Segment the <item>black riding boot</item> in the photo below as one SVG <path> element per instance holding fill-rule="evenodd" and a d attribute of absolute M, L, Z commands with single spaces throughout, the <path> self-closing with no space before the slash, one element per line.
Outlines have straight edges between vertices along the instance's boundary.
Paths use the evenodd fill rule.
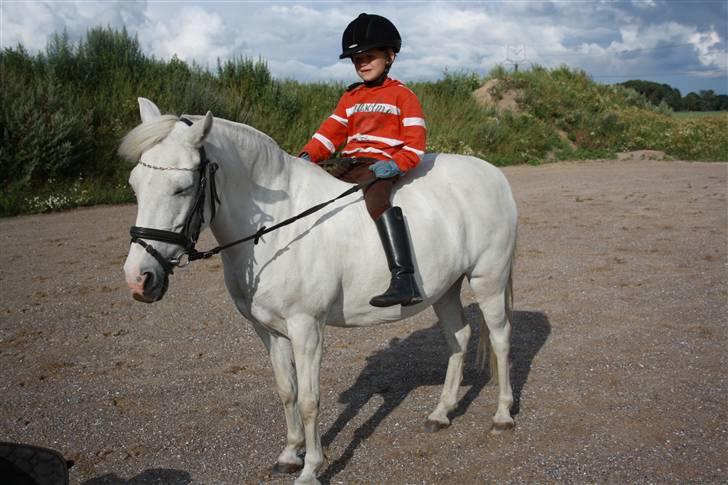
<path fill-rule="evenodd" d="M 384 212 L 375 222 L 384 248 L 389 268 L 391 272 L 391 280 L 390 285 L 386 292 L 371 299 L 370 304 L 377 307 L 386 307 L 400 304 L 404 306 L 420 303 L 422 298 L 414 277 L 414 268 L 408 236 L 402 212 L 399 207 L 391 207 Z"/>

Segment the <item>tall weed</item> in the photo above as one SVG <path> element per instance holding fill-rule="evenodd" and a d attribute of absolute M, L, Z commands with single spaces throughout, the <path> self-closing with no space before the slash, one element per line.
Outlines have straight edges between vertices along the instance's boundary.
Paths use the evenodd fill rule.
<path fill-rule="evenodd" d="M 121 137 L 139 123 L 137 96 L 153 99 L 165 113 L 203 114 L 209 110 L 219 117 L 249 124 L 272 136 L 283 149 L 296 154 L 335 106 L 345 87 L 343 83 L 305 83 L 272 77 L 264 59 L 239 58 L 219 62 L 214 72 L 176 58 L 161 60 L 143 55 L 138 40 L 122 30 L 101 27 L 90 30 L 81 42 L 71 43 L 66 32 L 53 36 L 44 54 L 32 55 L 21 46 L 0 51 L 2 86 L 0 93 L 0 215 L 65 208 L 77 205 L 131 200 L 125 181 L 130 167 L 115 155 Z M 409 83 L 421 100 L 428 123 L 427 151 L 472 154 L 500 165 L 605 155 L 618 151 L 649 148 L 663 150 L 675 157 L 691 159 L 728 160 L 728 117 L 677 120 L 665 106 L 654 106 L 632 88 L 595 84 L 585 72 L 564 66 L 552 70 L 537 66 L 527 71 L 511 73 L 499 65 L 485 77 L 473 73 L 445 72 L 439 81 Z M 519 110 L 502 112 L 474 103 L 472 92 L 491 79 L 496 79 L 495 98 L 515 92 Z"/>

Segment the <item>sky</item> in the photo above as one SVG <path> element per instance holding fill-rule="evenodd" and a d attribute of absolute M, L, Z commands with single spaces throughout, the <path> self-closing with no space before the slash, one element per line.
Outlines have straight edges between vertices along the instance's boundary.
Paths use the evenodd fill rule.
<path fill-rule="evenodd" d="M 446 71 L 487 74 L 495 65 L 523 69 L 535 64 L 552 68 L 564 64 L 585 70 L 596 81 L 609 84 L 636 78 L 669 84 L 685 94 L 710 89 L 720 94 L 728 94 L 728 0 L 522 1 L 287 1 L 117 0 L 95 1 L 32 1 L 0 0 L 0 46 L 15 47 L 19 43 L 32 52 L 45 49 L 50 35 L 66 30 L 73 41 L 81 39 L 89 28 L 97 26 L 125 27 L 137 36 L 144 52 L 164 60 L 174 56 L 215 69 L 217 61 L 244 56 L 265 59 L 274 77 L 310 81 L 353 81 L 357 80 L 350 61 L 339 61 L 343 28 L 361 12 L 375 13 L 393 20 L 403 38 L 403 46 L 390 74 L 401 81 L 436 80 Z"/>

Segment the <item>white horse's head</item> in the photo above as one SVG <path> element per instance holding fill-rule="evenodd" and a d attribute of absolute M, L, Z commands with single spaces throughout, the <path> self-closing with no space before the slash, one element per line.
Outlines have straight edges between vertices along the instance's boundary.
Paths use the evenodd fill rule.
<path fill-rule="evenodd" d="M 204 216 L 205 207 L 196 215 L 198 205 L 204 201 L 205 188 L 201 182 L 205 170 L 200 149 L 205 138 L 211 130 L 213 118 L 210 112 L 203 118 L 189 126 L 174 115 L 162 115 L 156 105 L 147 99 L 138 98 L 142 123 L 126 135 L 119 149 L 119 154 L 136 164 L 129 177 L 129 182 L 135 193 L 138 205 L 136 223 L 132 230 L 133 241 L 124 268 L 127 283 L 135 300 L 151 303 L 163 297 L 168 285 L 168 277 L 173 267 L 186 250 L 185 238 L 196 237 L 210 218 Z"/>

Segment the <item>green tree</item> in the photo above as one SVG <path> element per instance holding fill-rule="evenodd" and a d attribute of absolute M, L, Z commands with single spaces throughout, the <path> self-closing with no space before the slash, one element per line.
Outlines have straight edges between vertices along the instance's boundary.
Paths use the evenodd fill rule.
<path fill-rule="evenodd" d="M 701 111 L 715 111 L 719 109 L 719 99 L 713 90 L 700 90 L 700 101 Z"/>
<path fill-rule="evenodd" d="M 717 108 L 719 110 L 728 110 L 728 95 L 722 94 L 724 95 L 718 95 L 718 99 Z"/>
<path fill-rule="evenodd" d="M 659 84 L 654 82 L 641 80 L 631 80 L 620 84 L 631 89 L 633 89 L 643 95 L 653 105 L 658 106 L 663 102 L 674 110 L 678 110 L 682 108 L 682 98 L 679 90 L 667 84 Z"/>
<path fill-rule="evenodd" d="M 687 111 L 700 111 L 702 107 L 701 104 L 701 99 L 699 95 L 693 92 L 689 92 L 682 100 L 683 109 Z"/>

